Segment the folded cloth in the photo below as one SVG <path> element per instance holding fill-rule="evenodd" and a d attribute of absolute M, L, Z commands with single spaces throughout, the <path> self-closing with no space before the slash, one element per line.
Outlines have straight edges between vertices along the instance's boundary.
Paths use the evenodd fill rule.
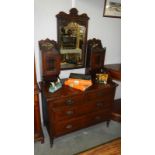
<path fill-rule="evenodd" d="M 82 91 L 84 91 L 89 87 L 92 85 L 92 81 L 91 80 L 87 80 L 77 79 L 70 78 L 68 79 L 64 82 L 64 84 L 76 89 L 78 89 Z"/>

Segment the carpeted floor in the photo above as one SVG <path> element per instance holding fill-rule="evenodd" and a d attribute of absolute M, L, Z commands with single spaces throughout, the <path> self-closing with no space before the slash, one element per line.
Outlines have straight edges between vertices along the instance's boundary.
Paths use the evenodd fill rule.
<path fill-rule="evenodd" d="M 44 126 L 43 130 L 45 138 L 45 141 L 42 145 L 40 142 L 36 142 L 34 145 L 34 155 L 72 155 L 98 145 L 106 142 L 121 136 L 121 124 L 114 121 L 111 121 L 109 127 L 106 126 L 106 123 L 101 123 L 84 129 L 67 134 L 58 138 L 54 139 L 54 143 L 52 149 L 50 146 L 49 137 L 46 129 Z"/>

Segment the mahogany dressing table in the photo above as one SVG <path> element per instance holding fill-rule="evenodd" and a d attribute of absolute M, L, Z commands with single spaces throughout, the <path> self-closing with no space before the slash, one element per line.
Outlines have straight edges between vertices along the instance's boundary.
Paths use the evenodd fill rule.
<path fill-rule="evenodd" d="M 108 126 L 111 119 L 111 115 L 112 105 L 114 102 L 114 97 L 117 84 L 112 82 L 108 84 L 95 84 L 90 87 L 85 91 L 83 92 L 67 86 L 63 86 L 62 88 L 57 91 L 53 93 L 48 92 L 49 87 L 49 83 L 43 82 L 41 83 L 42 97 L 42 101 L 44 124 L 47 128 L 50 138 L 50 142 L 52 147 L 53 141 L 53 139 L 60 136 L 74 131 L 80 129 L 96 124 L 103 121 L 106 121 Z"/>

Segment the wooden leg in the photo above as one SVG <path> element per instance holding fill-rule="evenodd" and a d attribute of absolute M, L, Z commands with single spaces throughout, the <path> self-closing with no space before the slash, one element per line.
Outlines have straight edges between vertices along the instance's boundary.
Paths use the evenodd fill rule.
<path fill-rule="evenodd" d="M 44 138 L 42 138 L 41 143 L 42 145 L 44 142 Z"/>
<path fill-rule="evenodd" d="M 50 145 L 52 148 L 53 144 L 53 138 L 50 138 Z"/>
<path fill-rule="evenodd" d="M 109 119 L 106 123 L 107 127 L 109 127 L 110 121 Z"/>

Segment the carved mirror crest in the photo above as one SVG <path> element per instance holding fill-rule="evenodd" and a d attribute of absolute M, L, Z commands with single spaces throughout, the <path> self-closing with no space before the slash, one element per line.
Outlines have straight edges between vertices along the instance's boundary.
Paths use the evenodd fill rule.
<path fill-rule="evenodd" d="M 60 13 L 56 15 L 57 19 L 57 38 L 60 49 L 61 59 L 61 69 L 69 69 L 80 68 L 85 67 L 85 63 L 86 43 L 87 39 L 88 23 L 89 17 L 85 14 L 78 15 L 78 11 L 76 8 L 72 8 L 70 11 L 70 13 L 68 14 L 64 12 L 60 12 Z"/>

